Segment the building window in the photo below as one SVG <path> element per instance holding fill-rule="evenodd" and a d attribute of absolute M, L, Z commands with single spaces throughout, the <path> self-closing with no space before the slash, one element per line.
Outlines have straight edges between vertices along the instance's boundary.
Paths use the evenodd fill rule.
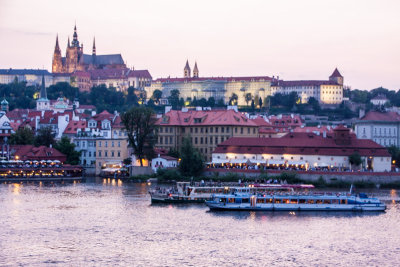
<path fill-rule="evenodd" d="M 195 144 L 199 143 L 198 142 L 198 138 L 196 137 L 195 137 Z"/>
<path fill-rule="evenodd" d="M 102 151 L 100 149 L 98 152 L 98 156 L 101 157 L 102 157 Z"/>
<path fill-rule="evenodd" d="M 118 157 L 120 157 L 120 151 L 118 151 Z"/>
<path fill-rule="evenodd" d="M 108 151 L 106 149 L 105 153 L 105 157 L 108 157 Z"/>
<path fill-rule="evenodd" d="M 218 133 L 218 127 L 215 127 L 215 133 Z"/>
<path fill-rule="evenodd" d="M 119 148 L 121 144 L 119 140 L 118 142 L 118 146 Z"/>
<path fill-rule="evenodd" d="M 105 147 L 108 147 L 108 141 L 105 141 Z"/>
<path fill-rule="evenodd" d="M 114 141 L 112 141 L 112 147 L 114 147 Z"/>
<path fill-rule="evenodd" d="M 114 151 L 112 151 L 111 154 L 112 157 L 114 157 Z"/>

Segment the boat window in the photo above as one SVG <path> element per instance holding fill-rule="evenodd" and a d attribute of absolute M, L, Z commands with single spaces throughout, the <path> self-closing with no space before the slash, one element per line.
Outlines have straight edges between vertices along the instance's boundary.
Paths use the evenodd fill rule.
<path fill-rule="evenodd" d="M 233 198 L 229 198 L 228 201 L 230 203 L 234 203 L 235 201 L 235 199 Z"/>
<path fill-rule="evenodd" d="M 299 204 L 305 204 L 306 203 L 306 199 L 299 199 Z"/>
<path fill-rule="evenodd" d="M 321 199 L 317 199 L 316 202 L 316 204 L 323 204 L 323 200 Z"/>
<path fill-rule="evenodd" d="M 240 198 L 236 198 L 235 201 L 235 203 L 242 203 L 242 199 Z"/>
<path fill-rule="evenodd" d="M 308 199 L 307 202 L 307 204 L 314 204 L 314 200 L 312 199 Z"/>
<path fill-rule="evenodd" d="M 257 201 L 257 203 L 264 203 L 264 200 L 266 200 L 262 198 L 258 198 Z"/>
<path fill-rule="evenodd" d="M 341 204 L 347 204 L 347 199 L 341 199 L 340 202 L 341 200 Z"/>
<path fill-rule="evenodd" d="M 266 198 L 266 203 L 272 203 L 273 201 L 273 199 L 271 198 L 267 199 Z"/>
<path fill-rule="evenodd" d="M 331 204 L 331 200 L 327 199 L 326 199 L 322 202 L 325 204 Z"/>
<path fill-rule="evenodd" d="M 339 204 L 339 200 L 337 199 L 333 199 L 332 202 L 332 204 Z"/>
<path fill-rule="evenodd" d="M 290 199 L 290 204 L 297 204 L 297 199 Z"/>
<path fill-rule="evenodd" d="M 281 203 L 281 199 L 275 199 L 275 203 Z"/>
<path fill-rule="evenodd" d="M 289 204 L 289 199 L 284 199 L 281 201 L 285 204 Z"/>
<path fill-rule="evenodd" d="M 242 201 L 242 203 L 249 203 L 249 199 L 247 198 L 243 198 Z"/>
<path fill-rule="evenodd" d="M 225 203 L 226 203 L 226 198 L 220 198 L 219 201 Z"/>

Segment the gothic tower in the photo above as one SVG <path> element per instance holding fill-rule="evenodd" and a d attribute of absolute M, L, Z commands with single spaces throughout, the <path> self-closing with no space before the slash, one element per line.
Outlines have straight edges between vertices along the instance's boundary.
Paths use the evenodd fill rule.
<path fill-rule="evenodd" d="M 77 70 L 83 70 L 84 68 L 82 64 L 83 62 L 83 46 L 80 46 L 78 38 L 76 25 L 75 24 L 74 30 L 73 39 L 70 46 L 69 39 L 68 40 L 68 44 L 66 56 L 66 64 L 65 69 L 67 73 L 71 73 Z"/>
<path fill-rule="evenodd" d="M 334 71 L 332 74 L 329 78 L 329 80 L 337 83 L 338 84 L 343 86 L 343 82 L 344 78 L 343 77 L 340 73 L 336 67 Z"/>
<path fill-rule="evenodd" d="M 199 71 L 197 66 L 197 62 L 195 62 L 195 65 L 193 71 L 193 77 L 195 78 L 199 78 Z"/>
<path fill-rule="evenodd" d="M 59 45 L 58 39 L 58 35 L 57 34 L 56 41 L 55 49 L 54 51 L 52 65 L 52 72 L 55 73 L 60 73 L 63 71 L 62 60 L 61 51 Z"/>
<path fill-rule="evenodd" d="M 184 70 L 184 78 L 190 78 L 191 76 L 191 70 L 189 66 L 188 60 L 187 60 Z"/>

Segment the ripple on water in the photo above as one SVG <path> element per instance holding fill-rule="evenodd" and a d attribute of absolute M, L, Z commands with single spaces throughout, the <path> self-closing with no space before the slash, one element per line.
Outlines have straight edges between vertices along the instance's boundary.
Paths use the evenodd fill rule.
<path fill-rule="evenodd" d="M 375 191 L 374 193 L 388 200 L 388 208 L 386 213 L 367 213 L 259 212 L 209 212 L 205 206 L 199 205 L 180 206 L 166 205 L 151 205 L 146 186 L 141 185 L 76 184 L 78 185 L 30 186 L 19 186 L 17 193 L 12 186 L 0 185 L 0 265 L 72 265 L 171 266 L 282 266 L 337 265 L 354 266 L 358 265 L 395 266 L 400 259 L 400 237 L 399 233 L 400 209 L 397 195 L 393 195 L 393 191 Z"/>

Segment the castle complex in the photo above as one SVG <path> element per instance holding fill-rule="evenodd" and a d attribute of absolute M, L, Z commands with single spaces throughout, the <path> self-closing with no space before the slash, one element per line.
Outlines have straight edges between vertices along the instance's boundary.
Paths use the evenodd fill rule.
<path fill-rule="evenodd" d="M 92 53 L 91 55 L 83 53 L 83 44 L 79 43 L 76 25 L 74 29 L 73 39 L 71 43 L 68 37 L 68 40 L 66 52 L 66 56 L 62 58 L 60 47 L 59 48 L 58 35 L 56 38 L 56 43 L 54 52 L 53 56 L 52 67 L 52 73 L 72 73 L 76 71 L 85 71 L 97 69 L 111 69 L 109 68 L 125 69 L 126 66 L 122 58 L 121 54 L 97 55 L 96 53 L 95 38 L 93 41 Z"/>
<path fill-rule="evenodd" d="M 183 78 L 160 78 L 153 81 L 150 86 L 145 87 L 149 99 L 155 90 L 162 91 L 164 99 L 168 97 L 172 90 L 178 90 L 181 96 L 184 100 L 197 98 L 197 99 L 214 97 L 215 101 L 223 100 L 225 104 L 229 103 L 233 95 L 237 95 L 237 105 L 246 105 L 246 95 L 250 94 L 253 100 L 260 98 L 263 100 L 267 97 L 278 93 L 285 94 L 296 92 L 303 103 L 306 103 L 310 97 L 313 97 L 322 104 L 340 104 L 343 99 L 343 77 L 336 68 L 328 80 L 305 80 L 285 81 L 281 79 L 267 76 L 235 77 L 200 77 L 197 62 L 195 64 L 192 75 L 190 66 L 187 60 L 183 74 Z"/>

